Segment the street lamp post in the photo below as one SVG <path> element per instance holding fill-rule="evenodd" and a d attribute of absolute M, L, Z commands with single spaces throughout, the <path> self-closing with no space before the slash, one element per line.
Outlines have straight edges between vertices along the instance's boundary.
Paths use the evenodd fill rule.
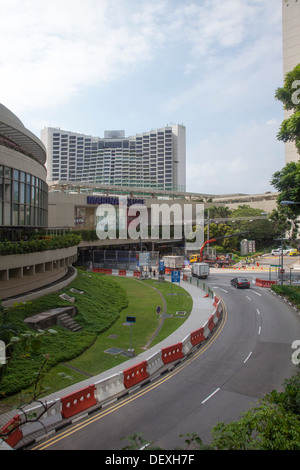
<path fill-rule="evenodd" d="M 281 201 L 280 204 L 284 206 L 292 205 L 296 205 L 300 204 L 300 202 L 290 201 Z"/>

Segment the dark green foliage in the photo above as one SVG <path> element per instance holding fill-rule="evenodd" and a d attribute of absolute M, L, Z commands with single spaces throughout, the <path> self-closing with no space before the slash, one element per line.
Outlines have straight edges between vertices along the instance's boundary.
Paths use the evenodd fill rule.
<path fill-rule="evenodd" d="M 58 330 L 58 334 L 43 337 L 36 353 L 33 352 L 32 343 L 29 355 L 24 339 L 13 346 L 11 355 L 5 368 L 5 372 L 0 379 L 0 395 L 5 396 L 13 394 L 31 385 L 35 379 L 35 375 L 44 362 L 45 355 L 50 356 L 45 366 L 46 371 L 58 364 L 75 358 L 91 346 L 99 334 L 109 328 L 119 317 L 120 313 L 128 304 L 126 291 L 112 279 L 96 274 L 78 271 L 78 277 L 63 291 L 76 298 L 75 304 L 78 310 L 75 320 L 83 327 L 81 331 L 74 333 L 62 328 L 53 325 L 52 329 Z M 19 337 L 31 331 L 24 322 L 25 318 L 50 309 L 65 306 L 70 306 L 69 302 L 59 298 L 60 291 L 24 304 L 16 305 L 8 311 L 10 323 L 17 329 Z M 69 291 L 71 287 L 84 292 L 84 294 L 75 293 Z M 0 331 L 4 319 L 0 317 Z"/>
<path fill-rule="evenodd" d="M 299 309 L 300 309 L 300 287 L 296 286 L 288 286 L 274 285 L 273 287 L 272 285 L 272 290 L 279 295 L 285 297 Z"/>

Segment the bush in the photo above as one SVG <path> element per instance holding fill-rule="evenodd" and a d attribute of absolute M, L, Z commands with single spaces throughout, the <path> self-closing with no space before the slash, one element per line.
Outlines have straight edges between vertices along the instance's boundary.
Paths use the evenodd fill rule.
<path fill-rule="evenodd" d="M 0 255 L 5 256 L 5 255 L 20 254 L 28 253 L 37 252 L 48 250 L 53 250 L 62 248 L 66 248 L 71 246 L 75 246 L 79 244 L 81 239 L 80 235 L 73 233 L 69 233 L 65 235 L 53 237 L 49 239 L 31 239 L 27 241 L 22 240 L 18 242 L 14 242 L 6 241 L 0 242 Z"/>
<path fill-rule="evenodd" d="M 109 328 L 119 317 L 120 313 L 128 304 L 126 291 L 117 283 L 113 279 L 93 273 L 86 274 L 79 270 L 77 278 L 68 286 L 68 290 L 72 287 L 85 293 L 83 294 L 71 292 L 76 299 L 76 305 L 78 313 L 75 318 L 76 322 L 82 326 L 82 330 L 75 334 L 65 329 L 55 326 L 51 328 L 58 331 L 58 334 L 43 337 L 41 346 L 37 353 L 28 355 L 24 341 L 14 344 L 12 354 L 1 378 L 0 395 L 5 396 L 14 394 L 34 383 L 35 378 L 47 354 L 49 358 L 46 364 L 46 372 L 57 364 L 73 359 L 81 354 L 93 344 L 99 334 Z M 25 318 L 50 309 L 65 306 L 70 306 L 70 303 L 58 297 L 61 292 L 56 292 L 24 304 L 16 305 L 8 311 L 10 321 L 18 330 L 18 336 L 32 330 L 23 322 Z M 0 316 L 0 329 L 2 320 Z"/>
<path fill-rule="evenodd" d="M 286 298 L 292 303 L 300 310 L 300 287 L 294 286 L 287 286 L 275 285 L 270 288 L 277 294 Z"/>

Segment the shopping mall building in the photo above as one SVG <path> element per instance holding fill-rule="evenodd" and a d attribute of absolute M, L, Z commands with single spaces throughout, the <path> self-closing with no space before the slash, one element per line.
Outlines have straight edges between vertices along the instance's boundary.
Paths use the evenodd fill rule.
<path fill-rule="evenodd" d="M 48 228 L 48 186 L 46 182 L 46 150 L 41 141 L 24 126 L 20 119 L 0 103 L 0 226 L 1 242 L 8 240 L 13 244 L 20 240 L 26 241 L 30 233 L 42 231 Z M 56 250 L 48 250 L 31 253 L 0 255 L 0 298 L 5 299 L 43 287 L 62 279 L 67 275 L 70 266 L 77 258 L 77 246 Z"/>
<path fill-rule="evenodd" d="M 171 237 L 163 232 L 159 238 L 151 236 L 150 232 L 144 237 L 121 237 L 101 239 L 97 237 L 82 240 L 79 246 L 29 253 L 0 256 L 0 295 L 3 299 L 51 285 L 65 278 L 71 265 L 76 261 L 91 259 L 94 250 L 141 250 L 171 252 L 174 247 L 183 247 L 183 239 L 175 229 L 176 223 L 183 224 L 191 221 L 195 223 L 198 212 L 213 205 L 224 205 L 230 208 L 237 208 L 241 203 L 260 209 L 264 212 L 271 212 L 276 206 L 276 194 L 247 195 L 237 194 L 223 196 L 179 191 L 178 187 L 168 189 L 136 187 L 112 184 L 95 183 L 87 181 L 53 181 L 47 183 L 46 148 L 40 139 L 33 135 L 12 112 L 0 104 L 0 211 L 1 241 L 8 239 L 13 243 L 19 240 L 27 240 L 30 233 L 43 231 L 50 235 L 64 234 L 68 231 L 79 231 L 94 232 L 99 221 L 99 206 L 107 205 L 114 209 L 118 220 L 117 233 L 120 231 L 119 214 L 121 203 L 127 206 L 126 220 L 127 228 L 130 222 L 135 219 L 130 210 L 138 204 L 146 210 L 148 226 L 152 223 L 153 208 L 164 208 L 157 223 L 159 226 L 169 225 Z M 188 221 L 184 215 L 187 207 L 191 210 Z"/>

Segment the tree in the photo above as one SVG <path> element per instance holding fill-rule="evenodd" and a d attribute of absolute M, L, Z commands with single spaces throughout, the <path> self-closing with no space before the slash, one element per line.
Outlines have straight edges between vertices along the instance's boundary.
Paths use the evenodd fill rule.
<path fill-rule="evenodd" d="M 242 416 L 239 421 L 234 421 L 228 424 L 222 423 L 218 423 L 213 429 L 213 433 L 214 437 L 212 447 L 219 450 L 300 450 L 300 423 L 299 416 L 285 410 L 281 405 L 272 404 L 267 399 L 262 401 L 261 405 L 242 414 Z"/>
<path fill-rule="evenodd" d="M 283 87 L 278 88 L 275 93 L 275 97 L 277 100 L 282 102 L 286 111 L 293 111 L 290 117 L 283 121 L 277 135 L 278 140 L 285 142 L 295 142 L 298 153 L 300 154 L 300 63 L 294 69 L 286 74 Z"/>
<path fill-rule="evenodd" d="M 274 390 L 263 398 L 258 406 L 253 408 L 242 414 L 240 419 L 227 424 L 219 422 L 213 429 L 213 440 L 212 447 L 217 450 L 300 450 L 300 372 L 298 368 L 297 372 L 292 378 L 284 380 L 284 390 L 281 392 Z"/>
<path fill-rule="evenodd" d="M 295 238 L 298 230 L 297 219 L 300 214 L 300 205 L 290 205 L 285 207 L 281 206 L 281 202 L 284 201 L 300 202 L 300 161 L 298 162 L 290 162 L 281 170 L 274 173 L 272 178 L 271 183 L 279 193 L 277 200 L 278 208 L 278 220 L 283 217 L 292 221 L 292 238 Z"/>

